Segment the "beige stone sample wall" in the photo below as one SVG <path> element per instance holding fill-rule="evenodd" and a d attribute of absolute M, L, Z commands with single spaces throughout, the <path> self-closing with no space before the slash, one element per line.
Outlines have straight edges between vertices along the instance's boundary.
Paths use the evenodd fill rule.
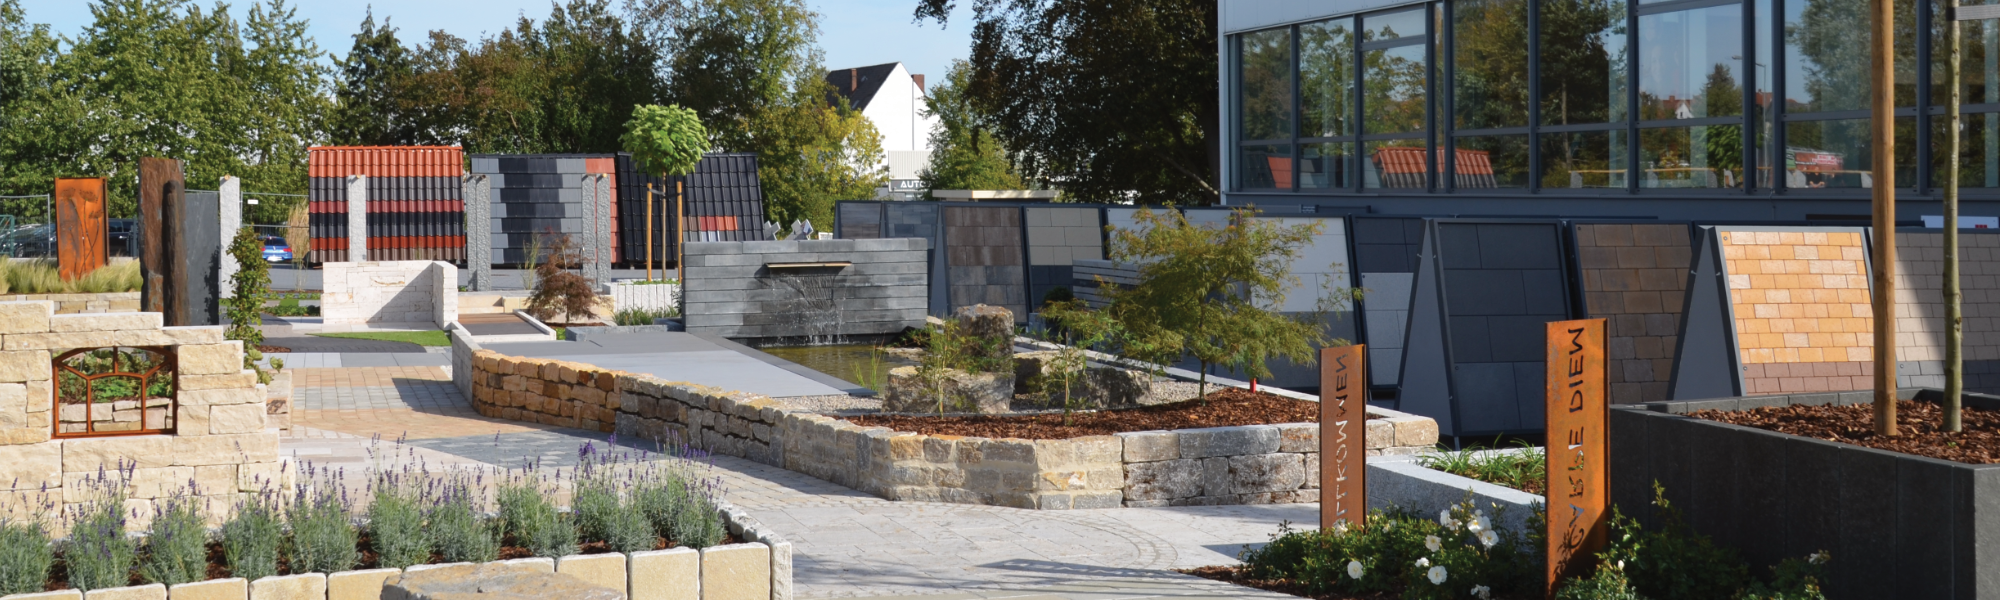
<path fill-rule="evenodd" d="M 131 525 L 139 528 L 152 513 L 152 500 L 175 492 L 192 482 L 211 510 L 224 511 L 241 494 L 288 481 L 289 467 L 278 456 L 278 432 L 265 428 L 266 390 L 244 366 L 241 342 L 223 340 L 222 327 L 162 327 L 160 313 L 55 314 L 53 301 L 29 302 L 0 302 L 0 495 L 0 516 L 25 516 L 44 503 L 59 506 L 80 503 L 89 497 L 80 484 L 104 471 L 130 468 L 131 500 L 126 504 L 139 516 Z M 68 350 L 116 346 L 167 347 L 177 355 L 175 430 L 170 434 L 53 439 L 54 392 L 52 358 Z"/>
<path fill-rule="evenodd" d="M 140 307 L 140 292 L 60 294 L 0 294 L 0 302 L 51 301 L 55 306 L 54 313 L 65 314 L 139 312 Z"/>
<path fill-rule="evenodd" d="M 433 261 L 373 261 L 369 262 L 328 262 L 323 268 L 322 318 L 327 325 L 357 325 L 374 323 L 395 324 L 429 323 L 441 329 L 448 323 L 457 321 L 458 308 L 456 267 L 448 263 Z"/>

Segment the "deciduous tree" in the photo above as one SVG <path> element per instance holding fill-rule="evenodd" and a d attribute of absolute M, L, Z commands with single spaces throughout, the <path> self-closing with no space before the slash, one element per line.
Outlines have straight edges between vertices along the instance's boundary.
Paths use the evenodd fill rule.
<path fill-rule="evenodd" d="M 1012 190 L 1025 188 L 1008 157 L 1002 143 L 983 122 L 983 116 L 969 94 L 973 69 L 969 63 L 956 60 L 942 83 L 927 92 L 927 112 L 939 119 L 939 126 L 928 135 L 932 146 L 929 165 L 918 175 L 927 190 L 954 189 Z"/>

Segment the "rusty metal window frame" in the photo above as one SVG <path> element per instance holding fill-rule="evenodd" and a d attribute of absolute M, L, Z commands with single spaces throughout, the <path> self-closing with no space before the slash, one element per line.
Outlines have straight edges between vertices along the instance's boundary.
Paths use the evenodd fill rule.
<path fill-rule="evenodd" d="M 84 438 L 171 434 L 177 433 L 178 423 L 178 393 L 179 389 L 177 355 L 170 346 L 109 346 L 73 349 L 60 354 L 52 360 L 51 401 L 52 406 L 51 425 L 53 438 Z M 139 380 L 137 399 L 140 403 L 140 429 L 126 431 L 95 431 L 95 420 L 91 418 L 96 405 L 94 380 L 110 377 L 133 377 Z M 62 376 L 66 373 L 84 380 L 84 432 L 64 432 Z M 172 376 L 166 396 L 167 419 L 169 426 L 159 429 L 145 429 L 146 393 L 158 375 Z M 103 373 L 89 374 L 64 364 L 69 358 L 105 350 L 112 351 L 111 370 Z M 144 372 L 123 371 L 120 358 L 124 351 L 148 351 L 162 358 L 160 362 Z"/>

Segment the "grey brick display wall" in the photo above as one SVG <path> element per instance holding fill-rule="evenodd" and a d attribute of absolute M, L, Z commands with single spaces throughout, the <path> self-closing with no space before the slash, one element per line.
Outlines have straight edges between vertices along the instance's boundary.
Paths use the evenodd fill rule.
<path fill-rule="evenodd" d="M 691 242 L 686 247 L 687 270 L 683 289 L 687 331 L 740 339 L 773 340 L 834 333 L 845 336 L 895 334 L 907 327 L 923 327 L 927 308 L 928 244 L 927 240 L 894 238 L 867 240 L 800 240 L 753 242 Z M 822 263 L 849 262 L 849 266 L 773 271 L 768 265 L 775 263 Z M 802 312 L 822 313 L 823 320 L 810 327 L 801 323 Z M 814 287 L 811 296 L 787 284 L 803 281 Z M 837 333 L 811 328 L 831 322 Z"/>

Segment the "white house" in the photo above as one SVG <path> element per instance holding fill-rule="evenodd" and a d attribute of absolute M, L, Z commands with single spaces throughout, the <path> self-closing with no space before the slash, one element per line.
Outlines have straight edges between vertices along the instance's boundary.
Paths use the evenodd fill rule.
<path fill-rule="evenodd" d="M 927 108 L 923 74 L 910 74 L 901 62 L 834 70 L 827 74 L 826 81 L 834 87 L 839 98 L 857 109 L 872 122 L 879 132 L 890 178 L 889 188 L 880 191 L 883 199 L 907 200 L 921 197 L 923 191 L 917 180 L 919 172 L 927 166 L 931 148 L 929 137 L 939 120 L 925 113 Z"/>

